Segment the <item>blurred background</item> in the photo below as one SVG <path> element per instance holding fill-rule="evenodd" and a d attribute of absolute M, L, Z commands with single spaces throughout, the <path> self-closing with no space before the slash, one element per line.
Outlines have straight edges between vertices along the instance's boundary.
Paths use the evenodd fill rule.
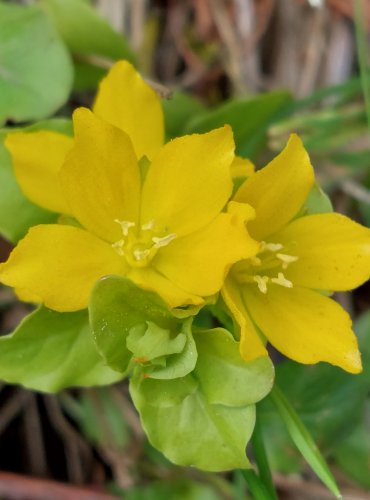
<path fill-rule="evenodd" d="M 0 1 L 4 5 L 39 5 L 67 51 L 67 59 L 54 60 L 54 75 L 46 75 L 42 52 L 32 53 L 31 33 L 27 34 L 0 15 L 0 80 L 5 30 L 14 37 L 14 50 L 44 66 L 42 78 L 34 73 L 30 77 L 45 100 L 45 111 L 7 109 L 0 96 L 0 116 L 5 126 L 26 125 L 50 116 L 69 117 L 76 106 L 91 105 L 99 81 L 114 61 L 123 58 L 131 60 L 163 98 L 168 138 L 192 132 L 202 132 L 227 123 L 233 125 L 238 154 L 251 160 L 260 168 L 281 150 L 291 132 L 299 132 L 310 154 L 321 186 L 330 196 L 330 201 L 319 189 L 313 203 L 315 211 L 325 211 L 331 206 L 366 225 L 370 225 L 370 73 L 368 69 L 370 18 L 370 1 L 332 0 L 94 0 Z M 237 470 L 234 474 L 208 474 L 171 465 L 147 443 L 124 383 L 108 388 L 64 391 L 57 395 L 42 395 L 0 382 L 0 498 L 71 499 L 101 499 L 119 496 L 131 500 L 174 499 L 203 500 L 249 498 L 245 483 Z M 303 367 L 284 360 L 276 369 L 279 384 L 313 435 L 332 468 L 347 500 L 370 499 L 370 409 L 368 396 L 370 387 L 370 287 L 365 285 L 353 293 L 337 293 L 337 299 L 352 315 L 360 340 L 365 368 L 363 375 L 353 377 L 329 366 Z M 264 401 L 257 409 L 260 418 L 277 489 L 281 499 L 320 499 L 333 498 L 315 477 L 296 450 L 269 403 Z M 10 290 L 0 287 L 0 334 L 10 333 L 31 308 L 18 302 Z M 18 236 L 16 220 L 0 244 L 0 261 L 4 260 Z M 59 71 L 66 77 L 58 95 L 50 95 L 45 78 L 58 78 Z M 0 225 L 7 209 L 6 201 L 0 203 Z"/>

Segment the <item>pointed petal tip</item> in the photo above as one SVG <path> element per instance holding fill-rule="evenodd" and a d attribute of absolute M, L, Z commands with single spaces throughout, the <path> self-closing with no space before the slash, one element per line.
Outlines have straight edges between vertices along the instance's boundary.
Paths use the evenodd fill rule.
<path fill-rule="evenodd" d="M 348 352 L 347 352 L 344 358 L 343 362 L 340 366 L 346 371 L 352 374 L 360 374 L 363 370 L 361 358 L 361 355 L 358 349 L 354 349 Z"/>

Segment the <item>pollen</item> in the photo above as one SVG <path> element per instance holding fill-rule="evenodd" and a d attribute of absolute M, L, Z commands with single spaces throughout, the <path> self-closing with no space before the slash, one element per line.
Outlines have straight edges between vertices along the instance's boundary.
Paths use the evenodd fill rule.
<path fill-rule="evenodd" d="M 128 265 L 132 267 L 144 267 L 149 266 L 151 261 L 159 250 L 159 249 L 168 245 L 171 241 L 178 236 L 174 233 L 166 234 L 165 230 L 157 229 L 155 220 L 150 220 L 139 226 L 133 222 L 116 219 L 113 221 L 120 225 L 122 233 L 121 239 L 112 244 L 112 248 L 121 256 L 124 257 Z"/>
<path fill-rule="evenodd" d="M 141 229 L 144 231 L 148 231 L 153 230 L 155 226 L 155 223 L 154 218 L 146 223 L 141 225 Z"/>
<path fill-rule="evenodd" d="M 152 237 L 152 240 L 155 248 L 160 248 L 166 246 L 178 236 L 174 233 L 172 233 L 162 237 Z"/>
<path fill-rule="evenodd" d="M 287 288 L 293 288 L 293 283 L 285 278 L 284 274 L 281 272 L 279 272 L 277 278 L 271 278 L 271 282 Z"/>
<path fill-rule="evenodd" d="M 264 250 L 268 250 L 272 252 L 276 252 L 282 249 L 283 249 L 283 245 L 279 243 L 267 243 L 263 241 L 261 243 L 261 252 Z"/>
<path fill-rule="evenodd" d="M 123 256 L 124 254 L 124 249 L 123 251 L 124 243 L 125 245 L 124 239 L 122 239 L 112 244 L 112 248 L 114 248 L 120 256 Z"/>
<path fill-rule="evenodd" d="M 135 223 L 130 221 L 122 221 L 118 219 L 115 219 L 114 222 L 118 223 L 121 227 L 123 235 L 126 236 L 127 236 L 131 227 L 135 227 Z"/>
<path fill-rule="evenodd" d="M 253 275 L 253 280 L 256 282 L 259 289 L 262 293 L 266 294 L 267 292 L 267 284 L 269 280 L 269 277 L 267 276 L 263 276 L 255 275 L 254 277 Z"/>
<path fill-rule="evenodd" d="M 282 261 L 282 267 L 284 270 L 287 269 L 288 265 L 298 260 L 298 258 L 297 256 L 293 256 L 281 253 L 277 253 L 276 256 L 278 259 Z"/>

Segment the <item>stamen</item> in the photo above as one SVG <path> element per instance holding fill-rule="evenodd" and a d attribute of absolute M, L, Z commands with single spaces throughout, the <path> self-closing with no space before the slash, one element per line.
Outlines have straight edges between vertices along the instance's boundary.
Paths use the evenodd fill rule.
<path fill-rule="evenodd" d="M 124 249 L 123 251 L 124 243 L 125 243 L 123 239 L 120 240 L 116 242 L 111 245 L 117 252 L 120 256 L 123 256 L 124 254 Z"/>
<path fill-rule="evenodd" d="M 257 275 L 253 276 L 253 279 L 257 284 L 260 291 L 265 294 L 267 293 L 267 284 L 269 280 L 269 277 L 267 276 L 262 276 Z"/>
<path fill-rule="evenodd" d="M 287 288 L 291 288 L 293 287 L 293 283 L 285 278 L 284 274 L 281 272 L 279 272 L 277 278 L 271 278 L 271 281 L 276 284 L 280 285 Z"/>
<path fill-rule="evenodd" d="M 298 257 L 280 253 L 277 253 L 276 256 L 279 259 L 283 262 L 282 267 L 284 270 L 287 269 L 288 265 L 298 260 Z"/>
<path fill-rule="evenodd" d="M 154 218 L 146 223 L 141 225 L 141 229 L 145 231 L 148 230 L 153 230 L 154 228 L 155 223 Z"/>
<path fill-rule="evenodd" d="M 172 233 L 168 235 L 160 238 L 161 237 L 152 237 L 152 240 L 154 244 L 154 247 L 158 249 L 158 248 L 166 246 L 174 239 L 178 236 L 174 233 Z"/>
<path fill-rule="evenodd" d="M 150 252 L 150 249 L 146 249 L 142 250 L 138 249 L 135 249 L 133 252 L 134 257 L 136 261 L 140 261 L 145 259 L 149 256 Z"/>
<path fill-rule="evenodd" d="M 130 228 L 135 226 L 135 223 L 130 221 L 122 221 L 118 219 L 113 220 L 120 225 L 124 236 L 127 236 Z"/>
<path fill-rule="evenodd" d="M 270 243 L 262 242 L 262 246 L 261 250 L 268 250 L 274 252 L 281 250 L 283 247 L 283 245 L 279 243 Z"/>

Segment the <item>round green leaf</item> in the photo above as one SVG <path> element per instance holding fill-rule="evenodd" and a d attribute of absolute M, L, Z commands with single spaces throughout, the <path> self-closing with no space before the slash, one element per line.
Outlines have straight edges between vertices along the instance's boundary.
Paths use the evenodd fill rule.
<path fill-rule="evenodd" d="M 195 114 L 193 118 L 186 123 L 184 133 L 203 133 L 228 123 L 233 129 L 237 154 L 247 158 L 253 158 L 266 141 L 266 132 L 269 125 L 281 117 L 291 105 L 292 99 L 290 95 L 285 91 L 274 91 L 255 96 L 251 98 L 235 99 L 230 100 L 214 109 L 205 111 L 203 113 Z"/>
<path fill-rule="evenodd" d="M 0 124 L 9 119 L 16 121 L 23 121 L 40 119 L 49 116 L 66 102 L 73 83 L 73 68 L 69 53 L 59 38 L 51 22 L 38 6 L 23 6 L 0 3 Z"/>
<path fill-rule="evenodd" d="M 26 317 L 12 334 L 0 337 L 0 379 L 10 383 L 20 384 L 35 390 L 49 392 L 56 392 L 66 387 L 79 386 L 106 385 L 118 381 L 122 376 L 105 366 L 95 347 L 91 334 L 86 311 L 71 313 L 60 313 L 42 308 Z"/>
<path fill-rule="evenodd" d="M 121 59 L 126 59 L 133 62 L 134 57 L 133 53 L 128 43 L 124 37 L 118 33 L 114 31 L 107 21 L 98 14 L 97 10 L 87 3 L 80 0 L 38 0 L 43 8 L 53 21 L 60 35 L 72 53 L 80 55 L 92 55 L 103 56 L 114 60 Z"/>
<path fill-rule="evenodd" d="M 177 353 L 181 353 L 186 343 L 186 335 L 182 333 L 172 337 L 170 330 L 161 328 L 153 322 L 148 321 L 148 322 L 139 324 L 131 328 L 127 340 L 127 347 L 133 354 L 134 358 L 140 359 L 144 362 L 151 361 L 161 357 Z"/>
<path fill-rule="evenodd" d="M 179 378 L 164 380 L 166 381 L 146 377 L 145 369 L 138 367 L 134 372 L 131 382 L 132 388 L 131 390 L 140 395 L 144 404 L 156 407 L 169 407 L 179 405 L 188 396 L 197 390 L 198 386 L 197 380 L 191 376 L 187 376 Z"/>
<path fill-rule="evenodd" d="M 134 403 L 140 414 L 143 426 L 152 445 L 157 448 L 170 460 L 178 465 L 191 466 L 210 471 L 220 471 L 238 468 L 249 468 L 250 464 L 246 454 L 246 445 L 253 431 L 255 419 L 255 409 L 253 405 L 242 407 L 233 407 L 209 404 L 199 387 L 188 395 L 178 404 L 171 406 L 159 406 L 149 404 L 146 398 L 146 392 L 131 383 L 130 390 Z M 176 385 L 184 383 L 182 379 L 160 381 L 156 387 L 157 394 L 160 394 L 160 383 L 163 393 L 173 393 Z M 193 377 L 188 374 L 185 389 L 194 389 L 194 382 L 187 381 Z M 178 392 L 182 392 L 183 386 Z"/>
<path fill-rule="evenodd" d="M 125 372 L 132 357 L 132 352 L 127 348 L 126 341 L 131 329 L 136 326 L 151 321 L 161 328 L 172 330 L 178 323 L 167 306 L 157 294 L 141 289 L 128 279 L 116 276 L 110 276 L 98 281 L 91 297 L 89 312 L 95 342 L 99 351 L 110 367 L 121 372 Z"/>
<path fill-rule="evenodd" d="M 274 369 L 269 357 L 262 357 L 247 363 L 240 358 L 239 343 L 235 341 L 231 334 L 225 329 L 217 328 L 217 329 L 201 331 L 194 334 L 198 353 L 198 360 L 195 370 L 195 375 L 201 382 L 202 390 L 209 403 L 231 406 L 243 406 L 257 402 L 266 396 L 271 390 L 274 379 Z"/>

